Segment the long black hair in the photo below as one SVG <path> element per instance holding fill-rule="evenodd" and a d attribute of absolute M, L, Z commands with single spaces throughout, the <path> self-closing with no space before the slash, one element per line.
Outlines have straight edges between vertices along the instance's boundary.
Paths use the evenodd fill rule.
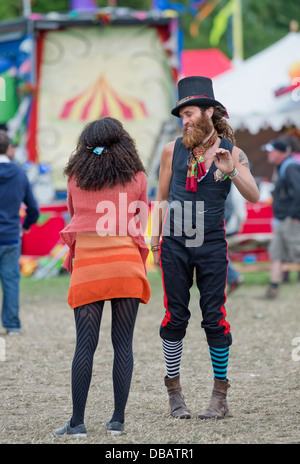
<path fill-rule="evenodd" d="M 120 121 L 114 118 L 108 117 L 91 122 L 86 125 L 81 134 L 75 151 L 71 156 L 64 170 L 64 174 L 71 178 L 76 177 L 78 187 L 84 190 L 98 190 L 105 186 L 113 186 L 120 183 L 124 185 L 132 179 L 139 172 L 145 172 L 145 169 L 136 149 L 135 142 L 125 129 Z M 97 147 L 104 147 L 102 153 L 98 155 L 93 150 Z"/>

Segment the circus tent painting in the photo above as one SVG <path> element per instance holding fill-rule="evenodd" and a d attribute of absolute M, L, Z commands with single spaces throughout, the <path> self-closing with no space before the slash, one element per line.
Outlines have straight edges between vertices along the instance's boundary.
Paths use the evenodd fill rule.
<path fill-rule="evenodd" d="M 162 40 L 160 30 L 154 27 L 146 27 L 142 24 L 136 25 L 99 28 L 93 25 L 89 27 L 71 27 L 55 30 L 48 30 L 41 33 L 37 42 L 38 58 L 38 81 L 36 99 L 35 125 L 31 133 L 36 135 L 36 150 L 40 164 L 46 162 L 51 165 L 53 182 L 57 191 L 64 191 L 66 187 L 66 179 L 63 173 L 67 161 L 78 143 L 78 137 L 85 124 L 93 120 L 107 116 L 118 118 L 135 141 L 144 166 L 149 169 L 159 134 L 163 126 L 171 117 L 170 109 L 174 105 L 175 95 L 175 85 L 172 61 L 167 51 L 166 38 Z"/>
<path fill-rule="evenodd" d="M 140 119 L 148 115 L 144 103 L 134 98 L 122 95 L 118 95 L 111 85 L 110 85 L 102 74 L 93 85 L 90 86 L 82 93 L 65 103 L 62 111 L 60 117 L 62 119 L 78 120 L 87 121 L 108 116 L 123 120 L 132 120 Z"/>

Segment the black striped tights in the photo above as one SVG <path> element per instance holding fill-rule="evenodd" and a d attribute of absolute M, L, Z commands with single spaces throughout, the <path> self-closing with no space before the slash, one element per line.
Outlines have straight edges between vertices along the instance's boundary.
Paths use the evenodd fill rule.
<path fill-rule="evenodd" d="M 84 423 L 84 415 L 92 374 L 94 353 L 98 344 L 100 327 L 104 303 L 104 301 L 98 301 L 98 302 L 87 304 L 74 309 L 76 329 L 76 347 L 72 365 L 72 389 L 73 411 L 71 422 L 72 427 Z M 111 421 L 116 421 L 124 423 L 125 408 L 129 393 L 133 369 L 133 362 L 132 343 L 135 323 L 140 299 L 132 298 L 111 299 L 112 316 L 111 337 L 114 351 L 113 372 L 114 406 L 114 411 Z"/>

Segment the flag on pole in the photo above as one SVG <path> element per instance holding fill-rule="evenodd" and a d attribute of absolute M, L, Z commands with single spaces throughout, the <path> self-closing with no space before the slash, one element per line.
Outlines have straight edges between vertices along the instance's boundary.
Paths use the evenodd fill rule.
<path fill-rule="evenodd" d="M 213 22 L 213 27 L 210 34 L 210 42 L 213 47 L 216 47 L 219 43 L 222 36 L 225 32 L 227 28 L 228 21 L 230 17 L 234 12 L 234 4 L 233 0 L 229 0 L 227 3 L 216 15 Z"/>
<path fill-rule="evenodd" d="M 227 4 L 218 12 L 214 19 L 213 23 L 213 27 L 210 34 L 210 43 L 214 48 L 218 45 L 222 36 L 226 32 L 229 22 L 229 20 L 232 16 L 232 31 L 233 53 L 233 59 L 237 60 L 241 60 L 243 57 L 243 45 L 242 22 L 242 13 L 241 0 L 228 0 Z"/>
<path fill-rule="evenodd" d="M 200 11 L 199 12 L 195 17 L 195 19 L 191 22 L 190 27 L 190 35 L 193 37 L 197 37 L 199 32 L 199 25 L 201 21 L 202 21 L 209 16 L 221 0 L 207 0 L 207 1 L 200 3 L 199 7 Z"/>

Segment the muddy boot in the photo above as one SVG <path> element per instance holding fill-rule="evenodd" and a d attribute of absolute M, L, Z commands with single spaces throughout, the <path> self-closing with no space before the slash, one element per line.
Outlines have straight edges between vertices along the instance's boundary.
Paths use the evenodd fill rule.
<path fill-rule="evenodd" d="M 215 378 L 214 381 L 214 385 L 210 402 L 206 410 L 202 412 L 198 416 L 199 419 L 208 419 L 213 418 L 220 419 L 224 417 L 229 414 L 229 411 L 226 396 L 227 398 L 227 391 L 230 386 L 228 381 L 219 380 Z"/>
<path fill-rule="evenodd" d="M 182 390 L 180 384 L 180 375 L 172 378 L 165 377 L 165 386 L 167 387 L 167 391 L 169 396 L 169 400 L 171 415 L 176 418 L 187 419 L 191 418 L 190 413 L 185 404 L 183 395 L 182 394 Z"/>
<path fill-rule="evenodd" d="M 262 296 L 257 296 L 257 299 L 264 300 L 272 300 L 277 299 L 279 295 L 279 289 L 271 286 L 269 286 L 265 293 L 266 294 L 260 295 Z"/>

